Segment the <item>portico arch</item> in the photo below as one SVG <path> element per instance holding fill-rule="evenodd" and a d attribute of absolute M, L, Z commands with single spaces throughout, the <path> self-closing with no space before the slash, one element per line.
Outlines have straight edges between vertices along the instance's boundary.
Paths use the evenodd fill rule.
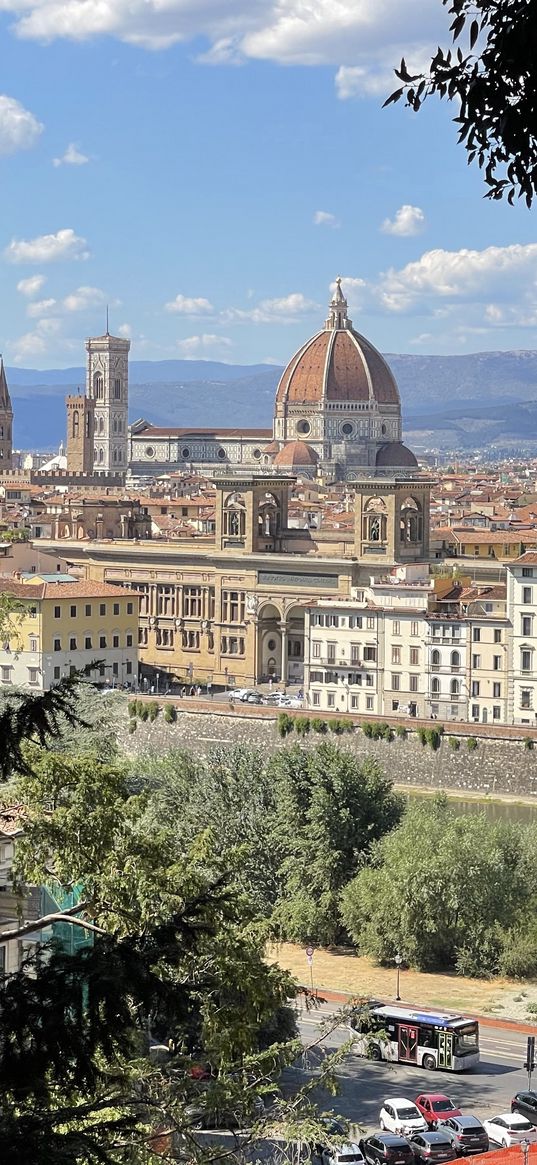
<path fill-rule="evenodd" d="M 257 653 L 258 665 L 258 679 L 262 681 L 270 678 L 279 682 L 282 678 L 282 611 L 272 601 L 263 605 L 258 612 L 258 649 Z"/>

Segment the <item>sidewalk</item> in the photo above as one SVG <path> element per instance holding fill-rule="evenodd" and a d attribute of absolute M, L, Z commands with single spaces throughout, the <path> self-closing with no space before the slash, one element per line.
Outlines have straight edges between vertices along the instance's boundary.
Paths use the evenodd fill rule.
<path fill-rule="evenodd" d="M 478 1017 L 482 1024 L 526 1032 L 537 1027 L 537 1013 L 533 1015 L 527 1011 L 534 1004 L 537 1010 L 537 982 L 518 982 L 506 980 L 477 980 L 446 974 L 422 973 L 404 969 L 400 975 L 401 1006 L 436 1008 Z M 396 993 L 396 968 L 377 967 L 368 958 L 358 957 L 342 947 L 331 951 L 316 949 L 313 958 L 313 986 L 329 1001 L 344 1002 L 352 995 L 393 1001 Z M 286 943 L 270 947 L 268 957 L 290 971 L 300 983 L 310 986 L 310 971 L 304 947 Z"/>

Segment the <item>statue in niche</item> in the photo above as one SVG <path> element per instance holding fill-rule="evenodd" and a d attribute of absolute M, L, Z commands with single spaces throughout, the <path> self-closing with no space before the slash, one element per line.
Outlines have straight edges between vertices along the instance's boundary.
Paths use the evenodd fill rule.
<path fill-rule="evenodd" d="M 235 536 L 239 536 L 239 514 L 235 511 L 231 511 L 229 515 L 229 531 L 230 535 Z"/>
<path fill-rule="evenodd" d="M 380 541 L 380 517 L 374 517 L 370 519 L 370 528 L 369 530 L 370 540 L 376 542 Z"/>

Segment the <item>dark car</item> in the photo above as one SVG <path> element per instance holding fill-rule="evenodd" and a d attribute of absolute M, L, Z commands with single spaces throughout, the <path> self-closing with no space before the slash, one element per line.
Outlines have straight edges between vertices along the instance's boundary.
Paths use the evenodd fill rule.
<path fill-rule="evenodd" d="M 391 1165 L 408 1165 L 415 1159 L 409 1143 L 404 1137 L 390 1133 L 382 1132 L 360 1140 L 359 1147 L 368 1165 L 376 1165 L 381 1162 Z"/>
<path fill-rule="evenodd" d="M 410 1146 L 416 1160 L 424 1165 L 428 1162 L 442 1162 L 454 1160 L 457 1156 L 457 1152 L 449 1136 L 444 1131 L 430 1131 L 416 1134 L 409 1139 Z"/>
<path fill-rule="evenodd" d="M 349 1122 L 335 1116 L 325 1115 L 320 1118 L 320 1123 L 326 1131 L 327 1137 L 332 1139 L 339 1138 L 343 1141 L 349 1139 Z M 316 1156 L 320 1157 L 327 1146 L 327 1142 L 313 1144 L 313 1151 Z"/>
<path fill-rule="evenodd" d="M 522 1091 L 516 1093 L 511 1102 L 511 1112 L 517 1112 L 524 1116 L 532 1124 L 537 1126 L 537 1092 L 528 1090 Z"/>
<path fill-rule="evenodd" d="M 489 1138 L 480 1120 L 472 1115 L 461 1114 L 460 1116 L 449 1118 L 439 1123 L 438 1131 L 445 1133 L 450 1140 L 457 1155 L 467 1155 L 488 1152 L 489 1148 Z"/>

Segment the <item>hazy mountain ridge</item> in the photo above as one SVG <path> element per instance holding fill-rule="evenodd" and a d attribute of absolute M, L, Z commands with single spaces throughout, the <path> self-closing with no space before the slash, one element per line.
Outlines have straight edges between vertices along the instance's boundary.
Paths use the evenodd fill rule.
<path fill-rule="evenodd" d="M 537 350 L 478 353 L 466 356 L 425 356 L 409 354 L 387 354 L 401 393 L 406 440 L 421 447 L 466 448 L 483 449 L 500 444 L 504 437 L 508 443 L 537 441 Z M 229 365 L 216 362 L 174 360 L 170 361 L 132 361 L 130 367 L 130 420 L 143 416 L 161 426 L 218 426 L 271 427 L 275 391 L 282 369 L 271 365 Z M 43 372 L 9 367 L 7 373 L 15 410 L 15 444 L 23 448 L 56 448 L 65 433 L 64 396 L 85 384 L 84 368 L 78 367 Z"/>

